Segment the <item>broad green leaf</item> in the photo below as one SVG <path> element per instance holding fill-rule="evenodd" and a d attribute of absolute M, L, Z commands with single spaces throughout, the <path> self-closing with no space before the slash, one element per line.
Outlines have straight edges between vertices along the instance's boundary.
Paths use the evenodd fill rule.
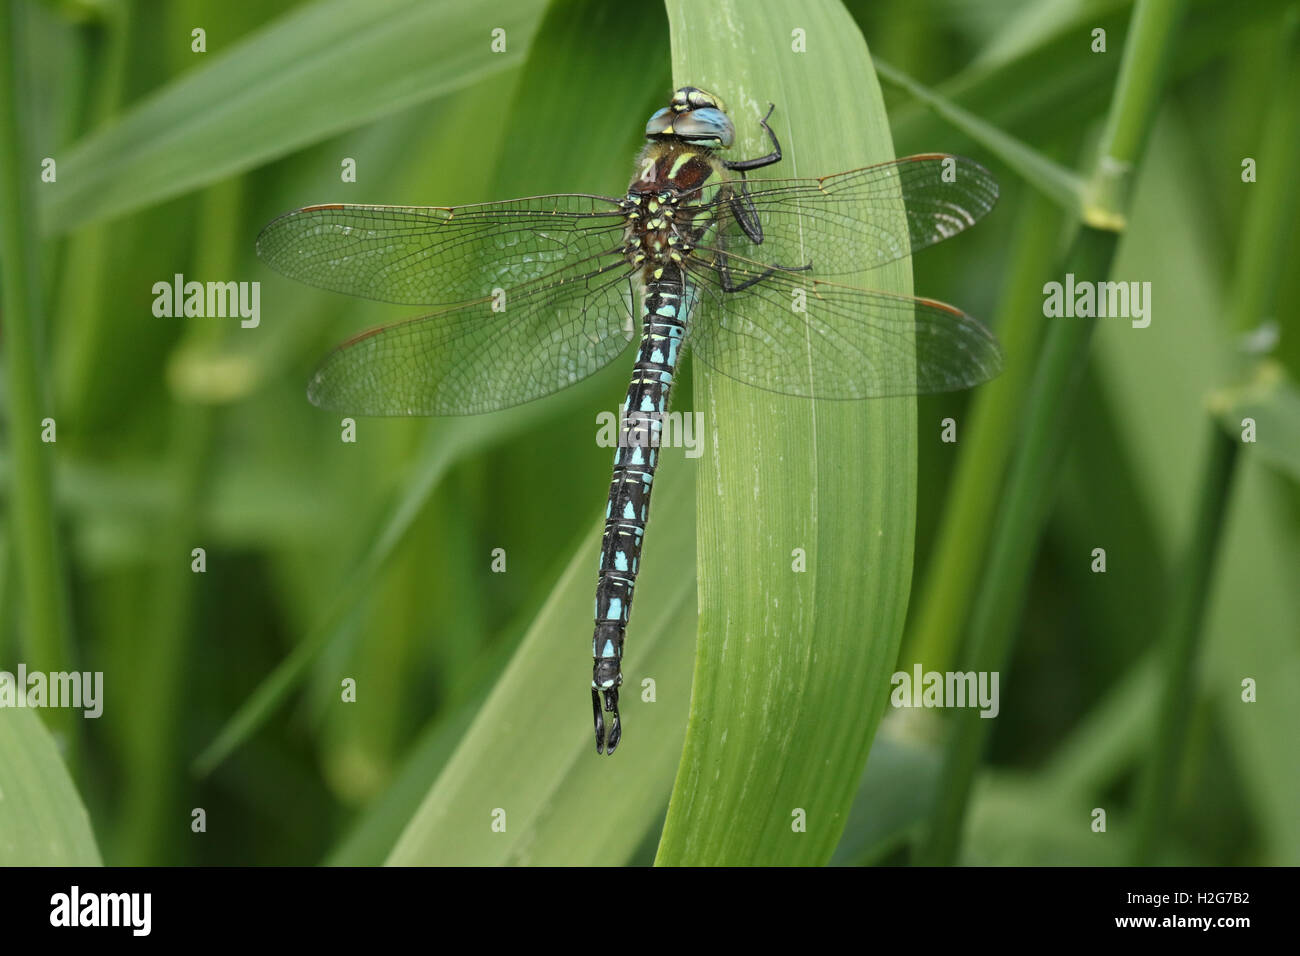
<path fill-rule="evenodd" d="M 54 739 L 32 710 L 9 706 L 0 708 L 0 866 L 99 866 L 101 861 L 86 809 L 60 756 Z"/>
<path fill-rule="evenodd" d="M 320 0 L 289 13 L 229 49 L 208 51 L 210 61 L 166 85 L 107 127 L 74 146 L 59 162 L 58 185 L 42 192 L 45 230 L 57 232 L 150 205 L 253 167 L 336 133 L 471 84 L 491 73 L 517 65 L 527 49 L 543 7 L 539 0 L 504 0 L 491 4 L 467 4 L 452 0 Z"/>
<path fill-rule="evenodd" d="M 915 401 L 907 398 L 862 402 L 815 402 L 777 396 L 696 368 L 696 407 L 703 412 L 709 436 L 697 488 L 701 623 L 688 735 L 656 863 L 663 864 L 822 864 L 829 860 L 845 824 L 888 693 L 911 581 L 916 469 Z M 737 127 L 736 156 L 761 155 L 768 147 L 757 121 L 774 101 L 773 123 L 786 154 L 778 170 L 754 175 L 819 176 L 893 158 L 889 126 L 864 39 L 839 3 L 813 2 L 794 12 L 780 1 L 668 3 L 676 84 L 710 88 L 728 104 Z M 911 292 L 909 259 L 845 281 L 906 295 Z M 805 555 L 806 571 L 793 570 L 799 554 Z"/>

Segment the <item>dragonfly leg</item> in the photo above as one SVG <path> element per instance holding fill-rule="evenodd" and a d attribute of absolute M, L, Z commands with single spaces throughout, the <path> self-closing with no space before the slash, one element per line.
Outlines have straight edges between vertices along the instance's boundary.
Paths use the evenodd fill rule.
<path fill-rule="evenodd" d="M 799 267 L 788 267 L 775 263 L 767 266 L 761 274 L 752 277 L 738 284 L 733 281 L 725 256 L 723 256 L 717 265 L 721 286 L 724 292 L 731 293 L 742 291 L 761 282 L 778 271 L 786 272 L 811 271 L 813 267 L 812 262 Z"/>
<path fill-rule="evenodd" d="M 761 244 L 764 237 L 761 221 L 748 192 L 748 182 L 742 179 L 740 193 L 730 198 L 728 204 L 730 211 L 742 230 L 751 241 L 756 244 Z"/>
<path fill-rule="evenodd" d="M 729 161 L 723 161 L 724 167 L 730 170 L 742 172 L 761 168 L 778 162 L 783 158 L 780 143 L 767 122 L 775 108 L 774 104 L 770 104 L 769 111 L 760 123 L 768 135 L 773 147 L 772 151 L 767 155 L 747 160 Z"/>
<path fill-rule="evenodd" d="M 724 168 L 741 173 L 741 187 L 739 196 L 734 196 L 729 202 L 730 209 L 738 224 L 753 243 L 760 244 L 763 240 L 763 232 L 760 219 L 748 193 L 748 185 L 744 178 L 745 171 L 761 168 L 778 162 L 783 158 L 779 141 L 767 122 L 776 107 L 771 103 L 768 114 L 759 122 L 767 132 L 773 146 L 773 151 L 764 156 L 747 160 L 723 161 Z"/>

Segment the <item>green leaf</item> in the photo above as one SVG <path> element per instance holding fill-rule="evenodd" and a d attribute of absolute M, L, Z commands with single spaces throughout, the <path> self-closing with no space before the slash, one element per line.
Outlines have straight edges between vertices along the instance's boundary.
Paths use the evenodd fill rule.
<path fill-rule="evenodd" d="M 4 706 L 0 711 L 0 866 L 100 866 L 101 861 L 86 809 L 60 757 L 54 739 L 32 710 Z"/>
<path fill-rule="evenodd" d="M 660 864 L 822 864 L 829 860 L 842 832 L 887 696 L 911 581 L 915 497 L 916 413 L 913 398 L 858 402 L 815 402 L 777 396 L 696 368 L 696 408 L 703 411 L 709 435 L 697 489 L 701 623 L 687 739 L 657 859 Z M 773 125 L 786 152 L 778 175 L 825 175 L 893 158 L 889 125 L 865 44 L 858 28 L 838 4 L 820 3 L 801 8 L 796 19 L 781 2 L 673 2 L 668 3 L 676 82 L 709 88 L 729 104 L 738 133 L 735 156 L 760 155 L 767 147 L 757 121 L 774 101 Z M 910 259 L 845 281 L 910 295 Z M 806 555 L 806 573 L 793 571 L 796 548 Z"/>
<path fill-rule="evenodd" d="M 56 232 L 147 206 L 259 165 L 335 133 L 472 84 L 488 74 L 517 65 L 528 46 L 543 7 L 539 0 L 501 0 L 489 6 L 449 0 L 322 0 L 291 12 L 227 50 L 212 50 L 209 61 L 160 89 L 114 123 L 74 146 L 59 162 L 58 185 L 42 191 L 45 231 Z M 502 30 L 503 52 L 493 52 L 494 30 Z"/>

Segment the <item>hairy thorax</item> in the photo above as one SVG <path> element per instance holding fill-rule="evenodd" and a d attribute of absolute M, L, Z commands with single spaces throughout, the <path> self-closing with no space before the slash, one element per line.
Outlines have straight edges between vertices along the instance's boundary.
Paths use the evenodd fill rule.
<path fill-rule="evenodd" d="M 711 221 L 696 216 L 704 187 L 711 179 L 716 183 L 724 178 L 723 168 L 710 150 L 675 142 L 648 144 L 638 159 L 637 176 L 629 186 L 624 203 L 625 216 L 624 251 L 632 265 L 641 269 L 646 282 L 662 277 L 664 271 L 680 265 L 709 228 Z"/>

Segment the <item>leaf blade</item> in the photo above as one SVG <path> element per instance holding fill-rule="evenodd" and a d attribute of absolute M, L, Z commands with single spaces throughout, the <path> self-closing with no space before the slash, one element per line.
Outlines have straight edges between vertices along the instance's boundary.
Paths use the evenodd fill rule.
<path fill-rule="evenodd" d="M 697 489 L 701 624 L 687 740 L 656 864 L 822 864 L 829 860 L 843 829 L 886 698 L 910 586 L 916 467 L 915 400 L 907 397 L 869 402 L 819 403 L 766 395 L 697 367 L 697 407 L 703 407 L 712 439 Z M 771 99 L 780 101 L 774 119 L 786 154 L 784 176 L 821 175 L 893 158 L 889 128 L 864 42 L 856 27 L 839 6 L 817 5 L 801 13 L 799 26 L 817 55 L 791 55 L 788 13 L 776 2 L 699 4 L 669 3 L 676 80 L 711 89 L 729 103 L 741 138 L 738 157 L 762 151 L 756 120 Z M 909 258 L 843 281 L 902 295 L 911 294 Z M 846 124 L 826 103 L 855 103 L 867 101 L 862 123 Z M 793 548 L 807 552 L 807 573 L 792 571 Z M 807 833 L 792 828 L 792 814 L 807 818 Z"/>
<path fill-rule="evenodd" d="M 512 0 L 495 4 L 492 27 L 504 30 L 506 52 L 494 53 L 481 10 L 446 0 L 381 0 L 365 4 L 324 0 L 290 12 L 224 52 L 214 53 L 212 61 L 164 86 L 114 123 L 75 145 L 60 162 L 59 183 L 43 192 L 43 229 L 50 234 L 141 208 L 257 166 L 330 135 L 471 84 L 488 74 L 517 64 L 535 29 L 542 5 L 534 0 Z M 429 37 L 436 38 L 436 49 L 430 50 Z"/>

